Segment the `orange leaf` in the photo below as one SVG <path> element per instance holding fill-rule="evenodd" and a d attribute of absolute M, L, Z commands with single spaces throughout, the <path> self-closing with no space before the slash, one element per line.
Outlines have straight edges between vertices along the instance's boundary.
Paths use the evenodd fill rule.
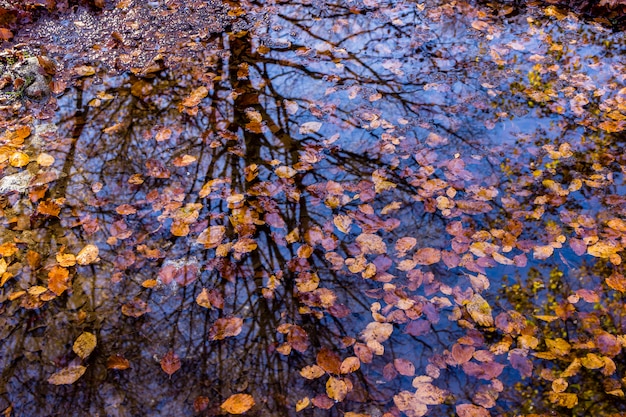
<path fill-rule="evenodd" d="M 356 242 L 359 246 L 364 254 L 381 254 L 385 253 L 387 249 L 386 245 L 381 237 L 377 235 L 373 234 L 366 233 L 362 233 L 356 238 Z"/>
<path fill-rule="evenodd" d="M 58 217 L 59 213 L 60 213 L 61 207 L 56 201 L 50 200 L 45 200 L 47 201 L 42 201 L 39 205 L 37 209 L 38 213 L 45 215 L 54 216 Z"/>
<path fill-rule="evenodd" d="M 353 357 L 348 357 L 342 361 L 340 368 L 340 373 L 342 374 L 346 374 L 354 372 L 360 368 L 360 361 L 358 357 L 352 356 Z"/>
<path fill-rule="evenodd" d="M 181 363 L 179 357 L 171 350 L 161 359 L 160 363 L 162 370 L 170 376 L 180 369 Z"/>
<path fill-rule="evenodd" d="M 92 353 L 96 346 L 97 342 L 97 338 L 93 333 L 87 332 L 83 332 L 76 340 L 73 345 L 73 351 L 82 359 L 86 358 Z"/>
<path fill-rule="evenodd" d="M 107 365 L 106 365 L 108 369 L 123 370 L 128 369 L 130 366 L 130 362 L 126 359 L 123 357 L 119 355 L 112 355 L 114 356 L 110 356 L 107 360 Z"/>
<path fill-rule="evenodd" d="M 254 398 L 248 394 L 235 394 L 231 396 L 221 405 L 221 409 L 229 413 L 234 414 L 242 414 L 246 412 L 252 408 L 255 404 Z"/>
<path fill-rule="evenodd" d="M 431 265 L 436 263 L 441 260 L 441 251 L 437 249 L 431 248 L 421 248 L 414 254 L 413 259 L 417 264 L 422 265 Z"/>
<path fill-rule="evenodd" d="M 56 265 L 49 271 L 48 276 L 49 279 L 48 284 L 48 289 L 54 293 L 59 296 L 65 291 L 69 288 L 68 282 L 69 280 L 69 271 L 65 268 Z"/>
<path fill-rule="evenodd" d="M 192 91 L 190 95 L 183 100 L 182 105 L 186 107 L 193 107 L 198 105 L 201 101 L 203 99 L 208 95 L 208 90 L 205 86 L 200 86 Z"/>

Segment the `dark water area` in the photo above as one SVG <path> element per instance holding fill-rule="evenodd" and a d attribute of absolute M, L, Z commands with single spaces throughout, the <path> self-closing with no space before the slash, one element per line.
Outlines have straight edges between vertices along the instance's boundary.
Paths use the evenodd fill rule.
<path fill-rule="evenodd" d="M 317 2 L 227 3 L 124 0 L 98 11 L 83 6 L 41 17 L 16 32 L 12 52 L 0 57 L 6 75 L 14 62 L 43 54 L 57 63 L 47 100 L 5 97 L 0 148 L 0 409 L 8 416 L 205 416 L 241 414 L 256 416 L 617 416 L 626 413 L 624 273 L 623 260 L 626 231 L 625 154 L 626 96 L 623 34 L 555 6 L 499 7 L 461 2 Z"/>

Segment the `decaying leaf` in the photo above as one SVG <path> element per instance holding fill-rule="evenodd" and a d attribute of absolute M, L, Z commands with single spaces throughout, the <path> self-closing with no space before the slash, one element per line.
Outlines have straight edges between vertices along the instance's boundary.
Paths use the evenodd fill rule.
<path fill-rule="evenodd" d="M 246 412 L 252 408 L 255 404 L 254 398 L 248 394 L 243 394 L 235 394 L 231 396 L 225 401 L 221 405 L 222 410 L 232 414 L 242 414 Z"/>
<path fill-rule="evenodd" d="M 326 392 L 328 397 L 338 402 L 340 402 L 344 400 L 348 392 L 348 387 L 345 381 L 341 379 L 330 376 L 326 384 Z"/>
<path fill-rule="evenodd" d="M 88 265 L 97 261 L 99 253 L 98 247 L 92 244 L 88 244 L 82 249 L 80 251 L 76 256 L 76 262 L 80 265 Z"/>
<path fill-rule="evenodd" d="M 72 384 L 78 380 L 85 372 L 87 368 L 79 365 L 80 366 L 69 366 L 55 373 L 48 378 L 48 383 L 55 385 L 67 385 Z"/>
<path fill-rule="evenodd" d="M 492 311 L 491 307 L 487 301 L 479 294 L 474 294 L 471 299 L 467 302 L 466 307 L 468 312 L 474 321 L 481 326 L 490 327 L 494 325 L 494 320 L 492 315 Z"/>
<path fill-rule="evenodd" d="M 88 357 L 92 353 L 96 346 L 97 342 L 97 338 L 93 333 L 87 332 L 83 332 L 76 340 L 73 346 L 73 350 L 80 358 L 84 359 Z"/>
<path fill-rule="evenodd" d="M 130 367 L 130 363 L 127 359 L 120 355 L 112 355 L 114 356 L 110 356 L 107 360 L 107 368 L 109 369 L 120 370 L 124 370 L 129 368 Z"/>
<path fill-rule="evenodd" d="M 174 352 L 170 350 L 167 354 L 164 355 L 160 362 L 161 367 L 163 371 L 169 375 L 170 377 L 177 371 L 181 368 L 181 363 L 180 359 Z"/>
<path fill-rule="evenodd" d="M 233 337 L 238 335 L 241 333 L 243 324 L 243 319 L 236 317 L 232 317 L 228 318 L 218 318 L 211 328 L 209 334 L 209 340 L 221 340 L 227 337 Z"/>

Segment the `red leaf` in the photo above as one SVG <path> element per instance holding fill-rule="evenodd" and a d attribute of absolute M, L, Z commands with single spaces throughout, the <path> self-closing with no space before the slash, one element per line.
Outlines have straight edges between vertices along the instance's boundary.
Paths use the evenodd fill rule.
<path fill-rule="evenodd" d="M 335 374 L 340 374 L 341 362 L 339 355 L 327 348 L 322 348 L 317 355 L 317 364 L 323 369 L 327 372 Z"/>

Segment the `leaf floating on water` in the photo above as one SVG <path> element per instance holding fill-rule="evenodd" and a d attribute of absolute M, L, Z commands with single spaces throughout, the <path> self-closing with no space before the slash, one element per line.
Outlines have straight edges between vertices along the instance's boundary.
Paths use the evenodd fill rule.
<path fill-rule="evenodd" d="M 85 372 L 87 368 L 83 366 L 69 366 L 55 373 L 48 378 L 48 383 L 55 385 L 67 385 L 72 384 L 78 380 Z"/>
<path fill-rule="evenodd" d="M 133 300 L 121 306 L 121 310 L 124 315 L 137 318 L 141 316 L 150 311 L 150 310 L 146 302 L 140 299 L 136 298 Z"/>
<path fill-rule="evenodd" d="M 88 265 L 97 261 L 98 259 L 99 251 L 98 247 L 92 244 L 89 244 L 80 251 L 76 257 L 76 260 L 79 265 Z"/>
<path fill-rule="evenodd" d="M 243 319 L 236 317 L 231 317 L 229 318 L 221 318 L 217 319 L 213 325 L 210 330 L 209 337 L 210 340 L 221 340 L 227 337 L 233 337 L 238 335 L 241 333 L 243 324 Z"/>
<path fill-rule="evenodd" d="M 255 404 L 254 398 L 248 394 L 234 394 L 221 404 L 221 409 L 229 413 L 234 414 L 242 414 L 246 412 L 252 408 Z"/>
<path fill-rule="evenodd" d="M 73 346 L 73 350 L 81 359 L 85 359 L 92 353 L 95 348 L 97 344 L 97 340 L 96 336 L 92 333 L 88 332 L 83 332 L 76 340 Z"/>
<path fill-rule="evenodd" d="M 483 407 L 471 404 L 460 404 L 456 406 L 456 412 L 459 417 L 490 417 L 489 411 Z"/>
<path fill-rule="evenodd" d="M 308 407 L 311 403 L 309 397 L 304 397 L 296 403 L 295 410 L 296 408 L 296 412 L 298 412 Z"/>
<path fill-rule="evenodd" d="M 315 133 L 319 131 L 323 123 L 319 122 L 304 122 L 300 127 L 299 132 L 300 134 L 304 134 Z"/>
<path fill-rule="evenodd" d="M 181 368 L 181 363 L 179 357 L 171 350 L 161 359 L 160 363 L 162 370 L 170 376 L 170 377 L 177 371 Z"/>
<path fill-rule="evenodd" d="M 328 380 L 326 384 L 326 392 L 328 397 L 338 402 L 340 402 L 344 400 L 348 392 L 348 387 L 345 381 L 341 379 L 337 378 L 331 376 Z"/>
<path fill-rule="evenodd" d="M 490 327 L 494 325 L 494 319 L 493 319 L 491 306 L 489 304 L 482 296 L 478 294 L 474 294 L 471 299 L 467 302 L 466 307 L 468 312 L 474 321 L 481 326 Z"/>

